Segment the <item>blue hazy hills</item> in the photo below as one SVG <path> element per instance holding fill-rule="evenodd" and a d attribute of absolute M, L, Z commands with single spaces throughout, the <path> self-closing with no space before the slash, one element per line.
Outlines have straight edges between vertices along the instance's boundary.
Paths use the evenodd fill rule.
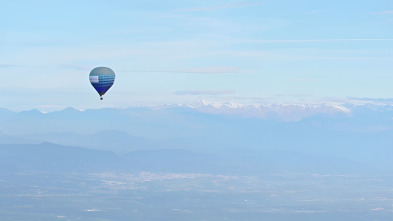
<path fill-rule="evenodd" d="M 151 169 L 201 171 L 241 171 L 296 170 L 311 170 L 317 168 L 323 170 L 348 171 L 375 169 L 382 171 L 390 170 L 393 165 L 392 157 L 393 127 L 393 108 L 388 105 L 363 105 L 359 106 L 347 106 L 348 112 L 338 112 L 330 113 L 322 110 L 299 120 L 288 121 L 273 117 L 261 118 L 236 114 L 221 114 L 218 108 L 216 113 L 207 113 L 197 109 L 183 106 L 144 108 L 110 109 L 93 109 L 80 111 L 70 108 L 48 113 L 42 113 L 36 110 L 16 112 L 0 108 L 0 141 L 4 162 L 8 162 L 4 151 L 13 156 L 41 159 L 52 166 L 55 161 L 60 168 L 67 168 L 67 162 L 79 169 L 79 165 L 94 165 L 95 161 L 99 167 L 106 165 L 113 169 Z M 28 160 L 21 160 L 21 163 L 32 162 Z M 324 108 L 322 105 L 314 108 Z"/>
<path fill-rule="evenodd" d="M 72 172 L 100 172 L 104 171 L 131 172 L 145 171 L 158 172 L 198 173 L 229 174 L 258 175 L 282 172 L 327 173 L 360 173 L 383 172 L 367 165 L 341 158 L 327 157 L 288 151 L 249 151 L 245 153 L 241 151 L 221 155 L 215 154 L 204 154 L 183 150 L 171 149 L 139 151 L 135 151 L 122 155 L 115 154 L 111 152 L 84 148 L 65 146 L 49 143 L 43 143 L 41 144 L 4 144 L 0 145 L 0 171 L 6 173 L 29 172 L 55 172 L 59 173 Z"/>

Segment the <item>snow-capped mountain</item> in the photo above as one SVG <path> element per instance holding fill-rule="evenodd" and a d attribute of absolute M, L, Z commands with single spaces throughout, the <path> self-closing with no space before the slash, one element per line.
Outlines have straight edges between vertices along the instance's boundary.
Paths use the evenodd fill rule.
<path fill-rule="evenodd" d="M 311 104 L 242 104 L 230 102 L 211 102 L 202 100 L 200 101 L 184 105 L 177 105 L 180 107 L 186 107 L 203 113 L 214 114 L 235 115 L 245 117 L 264 119 L 270 119 L 270 118 L 288 121 L 296 121 L 315 115 L 334 115 L 338 114 L 351 115 L 351 109 L 342 104 L 333 103 Z"/>

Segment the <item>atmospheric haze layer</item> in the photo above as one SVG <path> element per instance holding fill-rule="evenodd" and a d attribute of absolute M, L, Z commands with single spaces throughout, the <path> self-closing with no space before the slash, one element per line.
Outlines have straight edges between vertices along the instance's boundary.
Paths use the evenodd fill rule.
<path fill-rule="evenodd" d="M 207 103 L 202 102 L 189 105 L 177 105 L 119 109 L 90 109 L 81 111 L 72 108 L 46 113 L 35 110 L 16 112 L 4 109 L 0 109 L 0 195 L 0 213 L 2 218 L 9 220 L 54 220 L 58 219 L 77 220 L 223 220 L 389 220 L 393 215 L 392 205 L 393 195 L 391 188 L 393 181 L 392 172 L 393 106 L 373 104 L 362 105 L 344 104 L 288 105 L 246 105 Z"/>

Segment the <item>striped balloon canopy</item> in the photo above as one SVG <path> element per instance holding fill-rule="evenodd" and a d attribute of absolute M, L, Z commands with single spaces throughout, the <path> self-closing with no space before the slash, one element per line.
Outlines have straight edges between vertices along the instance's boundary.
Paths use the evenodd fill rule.
<path fill-rule="evenodd" d="M 92 85 L 98 93 L 100 95 L 100 99 L 103 100 L 102 96 L 111 88 L 114 82 L 115 78 L 115 74 L 113 70 L 109 68 L 105 67 L 95 67 L 90 73 L 89 78 Z"/>

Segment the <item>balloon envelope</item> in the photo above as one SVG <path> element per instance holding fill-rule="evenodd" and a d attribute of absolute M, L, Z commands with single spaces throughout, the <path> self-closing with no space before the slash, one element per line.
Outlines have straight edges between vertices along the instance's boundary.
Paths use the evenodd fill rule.
<path fill-rule="evenodd" d="M 90 73 L 89 78 L 92 85 L 96 90 L 100 96 L 104 95 L 112 86 L 114 82 L 115 78 L 115 74 L 112 69 L 105 67 L 98 67 L 93 69 Z"/>

